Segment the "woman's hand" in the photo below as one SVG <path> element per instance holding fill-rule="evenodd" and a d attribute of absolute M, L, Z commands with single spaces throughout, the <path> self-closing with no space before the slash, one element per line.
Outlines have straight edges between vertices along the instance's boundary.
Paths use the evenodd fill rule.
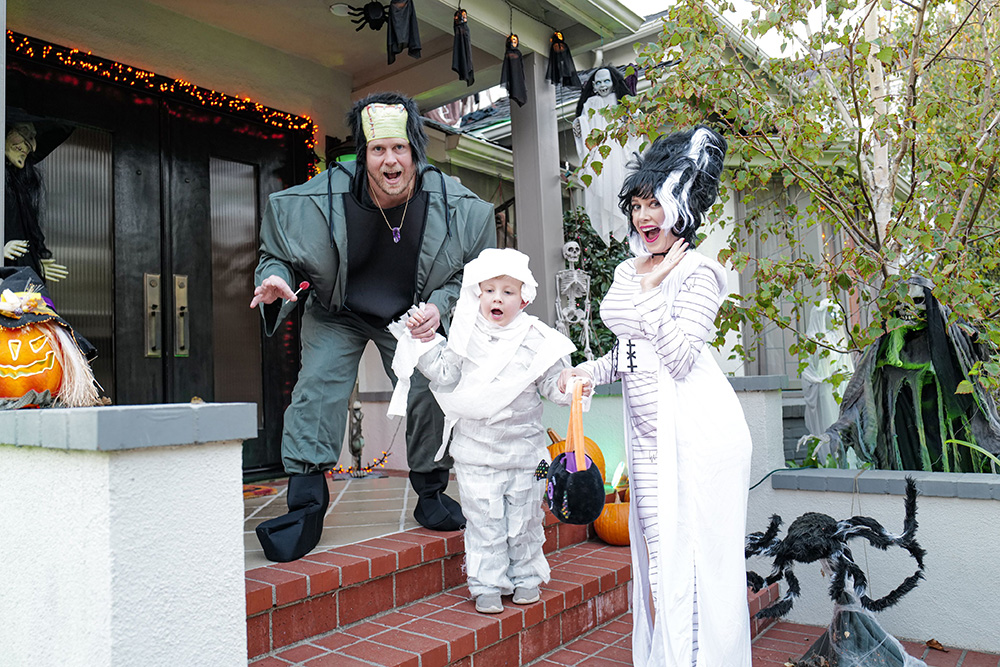
<path fill-rule="evenodd" d="M 671 247 L 659 264 L 641 278 L 640 283 L 641 292 L 646 292 L 659 287 L 662 282 L 670 272 L 674 268 L 680 263 L 689 248 L 686 240 L 682 239 L 678 239 Z"/>
<path fill-rule="evenodd" d="M 584 381 L 583 393 L 586 397 L 593 393 L 593 386 L 594 384 L 592 376 L 584 370 L 576 368 L 569 368 L 561 371 L 557 381 L 557 388 L 563 393 L 568 393 L 567 390 L 574 378 L 579 378 Z"/>

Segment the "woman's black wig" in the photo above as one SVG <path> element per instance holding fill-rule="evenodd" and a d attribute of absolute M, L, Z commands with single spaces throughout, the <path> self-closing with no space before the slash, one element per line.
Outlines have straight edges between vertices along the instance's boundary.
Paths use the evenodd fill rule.
<path fill-rule="evenodd" d="M 632 224 L 632 197 L 656 198 L 664 209 L 665 215 L 664 225 L 668 225 L 673 217 L 672 232 L 693 247 L 697 244 L 696 232 L 708 211 L 717 199 L 721 174 L 728 143 L 721 135 L 706 126 L 700 125 L 693 128 L 657 138 L 644 154 L 635 156 L 628 166 L 630 171 L 619 194 L 619 207 L 630 222 L 629 240 L 633 253 L 637 255 L 646 253 L 641 237 Z"/>
<path fill-rule="evenodd" d="M 408 116 L 406 126 L 407 136 L 418 172 L 427 164 L 426 151 L 428 139 L 423 126 L 423 121 L 416 103 L 411 99 L 399 93 L 393 92 L 380 92 L 371 94 L 355 103 L 347 114 L 347 123 L 352 131 L 356 148 L 357 161 L 361 166 L 366 167 L 366 159 L 367 141 L 363 129 L 361 113 L 362 109 L 370 104 L 385 104 L 389 105 L 400 104 L 404 106 Z"/>
<path fill-rule="evenodd" d="M 614 65 L 607 65 L 595 69 L 591 74 L 587 82 L 583 87 L 577 105 L 575 113 L 575 117 L 579 117 L 583 112 L 585 103 L 587 99 L 596 95 L 594 88 L 594 79 L 596 75 L 600 70 L 604 69 L 609 71 L 612 82 L 612 90 L 618 101 L 631 93 L 624 76 Z"/>

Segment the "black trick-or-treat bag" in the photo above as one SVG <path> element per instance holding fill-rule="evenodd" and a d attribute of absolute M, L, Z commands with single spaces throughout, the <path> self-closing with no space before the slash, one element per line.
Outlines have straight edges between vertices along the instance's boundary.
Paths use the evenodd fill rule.
<path fill-rule="evenodd" d="M 582 383 L 578 382 L 574 385 L 570 416 L 566 439 L 567 449 L 546 466 L 543 460 L 536 472 L 537 477 L 547 476 L 547 506 L 557 518 L 565 523 L 585 525 L 594 521 L 599 517 L 604 506 L 605 494 L 602 474 L 591 458 L 584 454 L 585 442 L 582 421 Z"/>

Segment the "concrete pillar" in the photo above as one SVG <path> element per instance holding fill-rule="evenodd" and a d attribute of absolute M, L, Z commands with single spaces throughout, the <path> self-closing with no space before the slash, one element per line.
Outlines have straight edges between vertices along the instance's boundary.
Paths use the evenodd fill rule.
<path fill-rule="evenodd" d="M 165 405 L 0 411 L 0 468 L 5 472 L 0 492 L 0 577 L 5 586 L 0 599 L 0 663 L 6 666 L 60 665 L 70 667 L 206 665 L 245 667 L 247 660 L 241 453 L 243 439 L 256 436 L 256 405 L 242 404 Z"/>
<path fill-rule="evenodd" d="M 535 52 L 523 58 L 528 99 L 523 108 L 511 101 L 511 126 L 518 249 L 529 256 L 531 269 L 539 285 L 537 298 L 526 310 L 549 324 L 554 324 L 556 300 L 555 273 L 565 266 L 560 250 L 563 243 L 559 152 L 554 85 L 545 79 L 547 59 Z"/>

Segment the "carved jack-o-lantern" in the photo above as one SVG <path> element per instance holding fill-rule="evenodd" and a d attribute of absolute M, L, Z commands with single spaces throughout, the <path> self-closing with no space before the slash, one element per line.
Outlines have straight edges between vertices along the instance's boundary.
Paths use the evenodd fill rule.
<path fill-rule="evenodd" d="M 45 324 L 31 324 L 12 329 L 0 327 L 0 398 L 19 398 L 32 389 L 40 393 L 47 390 L 55 397 L 62 383 L 63 372 L 58 353 L 54 348 L 51 335 L 43 329 L 56 325 Z"/>

